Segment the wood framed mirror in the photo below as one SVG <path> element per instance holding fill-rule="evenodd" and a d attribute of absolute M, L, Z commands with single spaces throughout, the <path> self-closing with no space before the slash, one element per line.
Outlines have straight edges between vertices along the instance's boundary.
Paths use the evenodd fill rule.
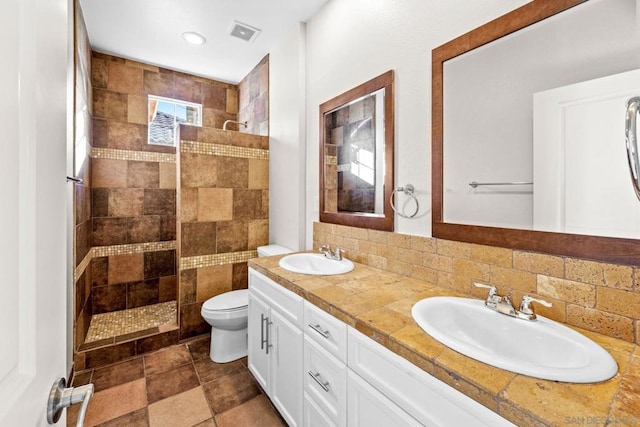
<path fill-rule="evenodd" d="M 604 0 L 535 0 L 433 50 L 432 59 L 432 235 L 437 238 L 553 254 L 628 265 L 640 265 L 640 232 L 633 230 L 618 233 L 615 229 L 602 231 L 600 226 L 574 226 L 557 229 L 537 226 L 536 211 L 558 211 L 567 218 L 565 210 L 578 200 L 576 196 L 566 197 L 560 209 L 552 203 L 535 206 L 537 195 L 549 179 L 536 174 L 535 137 L 540 134 L 535 113 L 537 99 L 548 99 L 548 93 L 640 70 L 638 51 L 640 28 L 635 0 L 612 2 Z M 509 201 L 528 193 L 531 198 L 528 221 L 493 221 L 499 213 L 494 212 L 481 219 L 471 216 L 483 208 L 459 203 L 455 192 L 495 204 L 498 197 L 507 196 Z M 603 168 L 597 155 L 590 167 L 581 160 L 582 174 L 580 180 L 574 179 L 582 188 L 582 199 L 590 199 L 597 189 L 583 180 L 600 184 L 602 177 L 620 173 L 620 166 Z M 499 175 L 509 167 L 489 163 L 514 147 L 518 139 L 528 139 L 530 147 L 515 152 L 531 155 L 524 165 L 512 169 L 508 176 Z M 577 209 L 583 218 L 615 217 L 625 209 L 610 209 L 618 200 L 592 202 L 591 206 Z M 512 93 L 520 92 L 525 102 L 520 104 L 496 101 L 501 86 Z M 475 152 L 465 161 L 458 161 L 450 144 L 452 131 L 462 143 L 457 151 Z M 541 159 L 548 163 L 566 163 L 568 151 L 564 148 Z M 466 172 L 474 168 L 475 176 L 467 175 L 456 184 L 450 177 L 451 164 Z M 616 189 L 634 195 L 625 163 L 624 177 Z M 610 140 L 606 150 L 619 150 L 624 157 L 624 136 Z M 541 52 L 541 60 L 530 67 L 526 66 L 531 46 Z M 587 16 L 598 25 L 611 25 L 610 31 L 578 24 Z M 541 75 L 546 81 L 515 81 L 516 75 Z M 502 136 L 505 141 L 499 153 L 489 150 L 489 143 Z M 514 127 L 515 114 L 523 114 L 524 128 Z M 507 46 L 519 37 L 528 42 L 506 51 Z M 459 76 L 468 77 L 467 81 L 455 81 L 451 74 L 457 68 Z M 487 175 L 482 175 L 474 166 L 485 162 Z M 624 110 L 625 100 L 632 95 L 625 94 L 615 107 Z M 457 96 L 449 92 L 453 86 L 466 88 Z M 557 190 L 557 178 L 569 176 L 563 171 L 550 186 Z M 486 55 L 497 45 L 498 49 L 490 61 Z M 507 108 L 498 114 L 491 102 Z M 485 87 L 488 95 L 479 95 L 474 89 Z M 570 55 L 581 59 L 571 64 L 565 60 Z M 586 152 L 581 144 L 572 155 Z M 498 75 L 495 80 L 481 79 L 490 74 Z M 616 37 L 610 42 L 604 38 L 608 33 Z M 479 182 L 487 183 L 485 188 L 472 186 Z M 539 40 L 530 39 L 537 32 L 542 36 Z M 625 118 L 621 115 L 620 123 L 623 130 Z M 553 76 L 547 66 L 559 72 Z M 452 113 L 457 101 L 459 113 Z M 473 128 L 470 120 L 481 123 Z M 475 68 L 483 63 L 487 70 Z M 517 158 L 504 156 L 513 163 Z M 456 207 L 461 215 L 452 214 Z M 634 209 L 640 209 L 636 199 Z M 618 158 L 623 164 L 628 160 Z M 584 40 L 581 46 L 576 40 Z"/>
<path fill-rule="evenodd" d="M 388 231 L 393 231 L 394 219 L 390 203 L 394 182 L 394 72 L 391 70 L 320 105 L 319 110 L 320 135 L 319 196 L 320 218 L 321 222 Z"/>

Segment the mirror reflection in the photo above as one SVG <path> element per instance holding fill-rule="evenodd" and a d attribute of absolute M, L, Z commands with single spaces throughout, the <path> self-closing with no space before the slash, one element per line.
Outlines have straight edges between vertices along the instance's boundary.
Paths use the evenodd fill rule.
<path fill-rule="evenodd" d="M 325 114 L 324 118 L 325 128 L 325 212 L 344 212 L 383 215 L 384 177 L 384 88 L 364 96 Z"/>
<path fill-rule="evenodd" d="M 393 73 L 392 70 L 324 103 L 320 107 L 320 221 L 326 222 L 385 230 L 393 230 L 393 217 L 389 203 L 390 193 L 393 187 Z"/>
<path fill-rule="evenodd" d="M 629 99 L 640 95 L 640 18 L 637 0 L 591 0 L 445 62 L 443 66 L 444 112 L 443 222 L 616 237 L 637 237 L 640 232 L 640 205 L 631 184 L 625 141 L 625 114 Z"/>

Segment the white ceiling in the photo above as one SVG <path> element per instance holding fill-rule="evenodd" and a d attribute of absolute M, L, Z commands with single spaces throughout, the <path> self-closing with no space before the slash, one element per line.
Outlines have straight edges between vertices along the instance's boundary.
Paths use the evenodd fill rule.
<path fill-rule="evenodd" d="M 108 0 L 80 0 L 92 48 L 97 51 L 231 83 L 239 83 L 253 68 L 267 54 L 300 22 L 305 22 L 328 0 Z M 234 20 L 262 30 L 254 42 L 247 42 L 229 35 Z M 199 46 L 190 44 L 184 41 L 181 34 L 189 31 L 200 33 L 207 39 L 207 43 Z"/>

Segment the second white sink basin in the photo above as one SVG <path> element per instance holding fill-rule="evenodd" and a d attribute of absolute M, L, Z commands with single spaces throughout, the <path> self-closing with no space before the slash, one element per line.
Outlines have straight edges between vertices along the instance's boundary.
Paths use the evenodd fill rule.
<path fill-rule="evenodd" d="M 345 258 L 341 260 L 333 260 L 326 257 L 322 254 L 310 253 L 299 253 L 285 256 L 279 260 L 279 266 L 292 272 L 313 275 L 334 275 L 343 274 L 353 270 L 354 266 L 353 262 Z"/>
<path fill-rule="evenodd" d="M 421 328 L 438 341 L 458 352 L 487 364 L 517 373 L 550 380 L 578 383 L 588 383 L 604 381 L 614 376 L 617 372 L 617 364 L 610 354 L 599 345 L 585 336 L 557 322 L 538 316 L 536 321 L 519 320 L 493 311 L 484 306 L 484 301 L 466 298 L 446 297 L 430 297 L 417 302 L 412 309 L 412 316 Z"/>

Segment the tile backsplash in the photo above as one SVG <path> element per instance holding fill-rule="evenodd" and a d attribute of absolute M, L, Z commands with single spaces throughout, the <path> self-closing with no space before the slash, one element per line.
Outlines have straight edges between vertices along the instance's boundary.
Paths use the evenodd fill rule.
<path fill-rule="evenodd" d="M 551 255 L 459 242 L 316 222 L 313 231 L 314 249 L 323 244 L 339 245 L 347 250 L 347 257 L 357 262 L 428 282 L 476 298 L 485 298 L 487 289 L 474 288 L 473 282 L 481 282 L 495 285 L 501 294 L 512 292 L 513 300 L 518 302 L 525 293 L 553 303 L 553 307 L 546 308 L 538 304 L 536 308 L 539 314 L 563 323 L 617 338 L 630 342 L 640 343 L 640 289 L 637 283 L 638 267 L 597 262 L 561 256 Z"/>

